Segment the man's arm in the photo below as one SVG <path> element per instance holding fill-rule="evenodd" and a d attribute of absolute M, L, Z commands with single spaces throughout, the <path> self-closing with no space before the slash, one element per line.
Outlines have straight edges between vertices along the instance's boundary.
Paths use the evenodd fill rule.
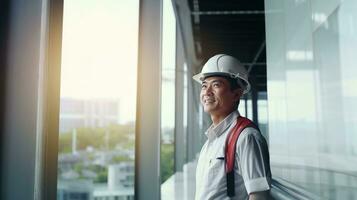
<path fill-rule="evenodd" d="M 242 137 L 238 138 L 237 145 L 237 153 L 239 160 L 235 161 L 240 164 L 245 187 L 248 194 L 250 200 L 255 199 L 269 199 L 269 197 L 271 186 L 270 187 L 271 173 L 269 163 L 269 155 L 267 146 L 265 141 L 256 129 L 248 128 L 243 131 L 247 131 L 246 133 L 242 132 Z"/>
<path fill-rule="evenodd" d="M 263 191 L 261 192 L 256 192 L 249 194 L 249 200 L 268 200 L 269 198 L 269 191 Z"/>

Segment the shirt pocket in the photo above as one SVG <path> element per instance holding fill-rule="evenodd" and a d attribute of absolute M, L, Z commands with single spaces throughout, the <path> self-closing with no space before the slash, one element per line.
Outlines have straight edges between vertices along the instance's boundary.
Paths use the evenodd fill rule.
<path fill-rule="evenodd" d="M 213 156 L 215 157 L 211 158 L 209 168 L 209 180 L 213 181 L 218 179 L 222 179 L 221 178 L 226 176 L 224 176 L 225 172 L 225 160 L 224 156 L 220 155 L 218 156 Z"/>

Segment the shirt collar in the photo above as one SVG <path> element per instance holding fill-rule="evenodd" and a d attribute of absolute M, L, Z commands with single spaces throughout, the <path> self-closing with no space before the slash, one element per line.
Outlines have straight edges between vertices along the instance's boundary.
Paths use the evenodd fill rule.
<path fill-rule="evenodd" d="M 217 137 L 218 137 L 224 133 L 237 118 L 239 116 L 239 112 L 238 111 L 234 111 L 231 113 L 223 120 L 216 126 L 215 126 L 212 124 L 205 133 L 208 138 L 210 141 Z"/>

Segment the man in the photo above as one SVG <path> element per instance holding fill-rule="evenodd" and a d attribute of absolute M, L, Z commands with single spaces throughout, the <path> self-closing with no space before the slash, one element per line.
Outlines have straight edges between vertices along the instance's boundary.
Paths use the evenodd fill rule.
<path fill-rule="evenodd" d="M 233 190 L 234 196 L 229 197 L 227 193 L 226 162 L 225 154 L 227 138 L 238 121 L 239 113 L 237 110 L 241 96 L 249 91 L 250 87 L 247 72 L 237 59 L 228 55 L 221 54 L 211 57 L 204 66 L 201 72 L 192 78 L 201 84 L 201 89 L 200 100 L 205 112 L 209 114 L 213 123 L 206 132 L 208 139 L 202 148 L 198 161 L 196 173 L 196 200 L 220 199 L 268 199 L 270 187 L 271 177 L 268 148 L 265 140 L 257 128 L 252 127 L 248 127 L 241 131 L 236 143 L 234 159 L 234 167 Z"/>

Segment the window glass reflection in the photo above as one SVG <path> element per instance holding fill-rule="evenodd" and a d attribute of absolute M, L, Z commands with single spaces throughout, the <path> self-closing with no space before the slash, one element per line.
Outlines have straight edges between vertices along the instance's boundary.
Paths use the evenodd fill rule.
<path fill-rule="evenodd" d="M 63 26 L 61 87 L 58 165 L 58 175 L 57 200 L 68 200 L 134 199 L 135 113 L 136 89 L 137 51 L 138 25 L 138 14 L 139 2 L 130 0 L 118 1 L 77 0 L 77 1 L 64 1 Z"/>
<path fill-rule="evenodd" d="M 356 93 L 353 85 L 356 80 L 357 69 L 355 56 L 357 41 L 355 31 L 357 27 L 357 15 L 354 11 L 357 7 L 357 2 L 351 0 L 343 1 L 318 1 L 304 1 L 298 6 L 293 3 L 270 2 L 266 5 L 267 9 L 277 7 L 285 12 L 284 18 L 277 18 L 271 15 L 266 17 L 267 21 L 267 47 L 271 52 L 267 52 L 269 136 L 272 172 L 274 178 L 284 180 L 303 190 L 305 194 L 312 194 L 324 199 L 357 199 L 357 183 L 356 170 L 357 156 L 356 152 L 357 140 L 356 118 L 357 108 Z M 298 26 L 294 23 L 297 18 L 301 22 Z M 284 24 L 280 20 L 288 22 Z"/>
<path fill-rule="evenodd" d="M 174 193 L 174 185 L 172 180 L 171 180 L 174 174 L 175 152 L 174 143 L 175 145 L 175 114 L 176 92 L 175 78 L 176 74 L 175 70 L 176 66 L 176 26 L 174 13 L 171 1 L 167 0 L 163 0 L 162 41 L 162 58 L 161 85 L 162 83 L 161 92 L 161 136 L 160 159 L 161 191 L 161 199 L 168 199 L 172 197 L 172 193 Z"/>

